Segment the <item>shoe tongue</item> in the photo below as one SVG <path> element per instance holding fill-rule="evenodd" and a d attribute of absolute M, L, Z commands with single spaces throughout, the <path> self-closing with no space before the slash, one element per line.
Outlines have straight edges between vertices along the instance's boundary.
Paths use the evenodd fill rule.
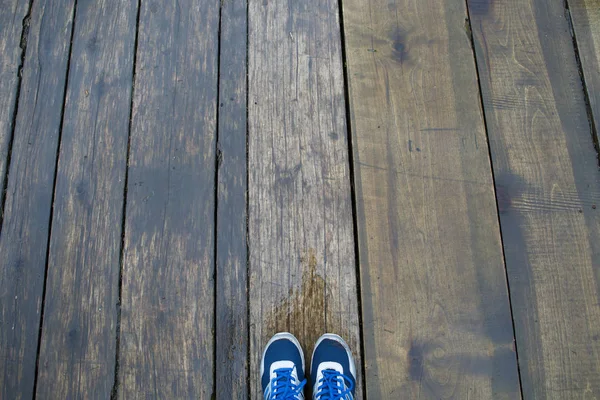
<path fill-rule="evenodd" d="M 333 370 L 338 372 L 341 374 L 345 373 L 341 364 L 336 362 L 322 362 L 321 364 L 320 362 L 317 372 L 317 376 L 319 376 L 323 371 L 328 370 Z"/>
<path fill-rule="evenodd" d="M 270 378 L 271 380 L 275 378 L 277 378 L 277 374 L 275 372 L 276 370 L 283 369 L 292 369 L 291 377 L 292 376 L 294 380 L 294 381 L 298 381 L 297 371 L 294 362 L 290 361 L 276 361 L 271 364 L 270 371 Z"/>
<path fill-rule="evenodd" d="M 324 376 L 324 371 L 335 371 L 339 373 L 339 374 L 343 374 L 344 371 L 342 365 L 336 362 L 323 362 L 318 366 L 317 373 L 317 377 L 313 387 L 314 393 L 318 393 L 318 388 L 321 383 L 321 380 Z M 341 382 L 343 390 L 344 384 L 345 383 Z M 322 397 L 323 399 L 327 399 L 329 397 Z M 338 394 L 339 392 L 342 390 L 338 390 Z"/>

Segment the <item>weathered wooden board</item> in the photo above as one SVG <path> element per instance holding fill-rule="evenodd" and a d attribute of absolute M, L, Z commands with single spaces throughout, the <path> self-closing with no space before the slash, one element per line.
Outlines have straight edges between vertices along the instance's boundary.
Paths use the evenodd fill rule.
<path fill-rule="evenodd" d="M 119 279 L 123 205 L 136 26 L 137 2 L 122 2 L 118 0 L 99 0 L 90 2 L 80 1 L 77 6 L 61 141 L 53 211 L 37 390 L 37 397 L 42 399 L 93 398 L 110 399 L 115 375 L 117 310 L 119 299 Z"/>
<path fill-rule="evenodd" d="M 569 0 L 568 3 L 577 45 L 580 60 L 592 114 L 596 136 L 600 127 L 600 3 L 596 0 Z"/>
<path fill-rule="evenodd" d="M 348 341 L 355 354 L 357 365 L 361 365 L 356 271 L 353 232 L 351 194 L 338 5 L 336 0 L 279 2 L 252 0 L 249 5 L 249 112 L 249 212 L 251 392 L 253 398 L 261 398 L 258 374 L 262 349 L 271 335 L 279 331 L 289 331 L 299 338 L 309 360 L 315 340 L 326 331 L 338 333 Z"/>
<path fill-rule="evenodd" d="M 29 19 L 25 19 L 30 8 L 30 0 L 6 0 L 1 3 L 2 10 L 0 14 L 0 199 L 2 199 L 2 193 L 8 159 L 10 141 L 14 125 L 14 116 L 19 83 L 19 71 L 28 35 Z M 3 204 L 0 203 L 0 233 L 1 227 Z"/>
<path fill-rule="evenodd" d="M 141 2 L 130 145 L 122 287 L 119 381 L 119 398 L 211 398 L 214 384 L 214 275 L 215 157 L 219 8 L 219 0 L 183 0 L 176 2 Z"/>
<path fill-rule="evenodd" d="M 522 385 L 524 398 L 555 399 L 600 398 L 600 306 L 599 301 L 600 285 L 600 209 L 600 177 L 572 40 L 562 0 L 532 0 L 516 2 L 487 2 L 469 0 L 469 5 L 496 183 L 499 210 L 514 317 Z"/>
<path fill-rule="evenodd" d="M 16 122 L 0 244 L 0 398 L 31 398 L 33 394 L 44 281 L 57 147 L 61 122 L 70 45 L 73 14 L 73 0 L 40 0 L 34 2 L 31 14 L 26 57 L 23 68 L 18 112 Z"/>
<path fill-rule="evenodd" d="M 474 60 L 468 30 L 466 5 L 463 1 L 401 0 L 390 2 L 382 0 L 345 0 L 343 4 L 356 190 L 366 373 L 365 383 L 368 397 L 386 399 L 494 398 L 519 399 L 518 370 L 491 170 Z"/>
<path fill-rule="evenodd" d="M 247 105 L 247 0 L 228 0 L 221 3 L 220 55 L 218 141 L 217 145 L 218 169 L 216 280 L 216 399 L 247 399 L 249 394 L 248 381 L 248 342 L 247 243 L 246 239 L 247 229 L 246 207 L 247 191 L 246 115 Z"/>

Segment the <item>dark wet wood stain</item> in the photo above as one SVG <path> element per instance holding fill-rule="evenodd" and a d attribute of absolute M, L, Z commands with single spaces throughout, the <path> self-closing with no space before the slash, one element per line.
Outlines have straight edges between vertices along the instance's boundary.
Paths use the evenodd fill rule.
<path fill-rule="evenodd" d="M 589 322 L 600 320 L 598 265 L 600 250 L 600 215 L 591 207 L 600 194 L 600 175 L 581 82 L 563 2 L 534 0 L 512 3 L 495 2 L 486 17 L 477 14 L 478 2 L 469 0 L 474 38 L 497 188 L 500 217 L 512 303 L 524 398 L 565 399 L 600 398 L 600 346 L 592 338 L 599 333 L 600 326 Z M 506 37 L 512 38 L 507 47 Z M 506 79 L 498 79 L 499 72 Z"/>
<path fill-rule="evenodd" d="M 216 310 L 216 388 L 215 399 L 248 399 L 248 342 L 247 243 L 246 239 L 247 229 L 246 206 L 247 202 L 246 113 L 246 50 L 247 4 L 246 0 L 228 0 L 221 3 L 221 20 L 219 93 L 222 104 L 219 110 L 218 133 L 218 176 L 217 211 Z"/>
<path fill-rule="evenodd" d="M 299 259 L 303 270 L 300 289 L 293 288 L 290 292 L 288 297 L 275 307 L 271 314 L 266 317 L 265 324 L 267 330 L 274 333 L 284 331 L 290 332 L 303 339 L 303 348 L 307 364 L 305 369 L 309 372 L 310 364 L 310 356 L 319 337 L 323 334 L 324 328 L 316 321 L 321 321 L 323 317 L 323 310 L 326 310 L 326 280 L 318 274 L 318 262 L 313 249 L 309 249 L 307 253 Z M 352 332 L 338 330 L 334 332 L 345 338 L 352 337 Z M 307 393 L 311 393 L 311 388 L 307 388 Z"/>
<path fill-rule="evenodd" d="M 460 0 L 445 2 L 445 8 L 432 1 L 396 1 L 398 13 L 389 13 L 384 0 L 345 0 L 343 4 L 351 115 L 358 222 L 367 395 L 376 399 L 417 398 L 491 398 L 514 399 L 519 397 L 516 355 L 512 349 L 513 337 L 491 171 L 471 44 L 465 36 L 466 5 Z M 380 46 L 374 55 L 366 57 L 358 50 L 370 46 L 371 41 L 389 31 L 393 32 L 392 48 L 387 52 Z M 410 62 L 398 63 L 409 56 Z"/>
<path fill-rule="evenodd" d="M 275 306 L 273 313 L 266 318 L 266 329 L 272 332 L 288 331 L 305 338 L 304 350 L 306 356 L 312 354 L 313 345 L 323 332 L 320 324 L 315 322 L 322 320 L 325 307 L 325 280 L 317 273 L 317 261 L 313 248 L 309 250 L 300 260 L 303 267 L 300 289 L 293 288 L 289 296 Z M 349 332 L 337 332 L 342 336 L 348 337 Z M 295 321 L 301 321 L 301 324 L 295 324 Z M 301 330 L 294 332 L 295 328 Z"/>
<path fill-rule="evenodd" d="M 43 332 L 41 344 L 37 390 L 37 398 L 109 398 L 114 382 L 117 314 L 122 226 L 123 197 L 126 167 L 137 2 L 118 3 L 112 0 L 102 0 L 91 2 L 78 2 L 71 60 L 76 60 L 70 67 L 53 211 L 52 232 L 49 254 Z"/>
<path fill-rule="evenodd" d="M 10 169 L 7 186 L 0 245 L 0 398 L 33 398 L 33 393 L 47 247 L 51 212 L 54 174 L 69 51 L 73 13 L 73 0 L 47 1 L 42 0 L 33 2 L 28 40 L 28 48 L 23 66 L 18 113 L 16 119 Z M 22 24 L 18 14 L 14 14 L 15 24 Z M 0 127 L 0 134 L 4 135 L 4 127 Z M 0 15 L 7 12 L 2 8 Z"/>

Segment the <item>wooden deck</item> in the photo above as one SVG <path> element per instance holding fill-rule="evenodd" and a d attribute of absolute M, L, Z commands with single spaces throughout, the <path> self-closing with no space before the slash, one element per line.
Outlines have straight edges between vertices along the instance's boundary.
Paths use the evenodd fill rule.
<path fill-rule="evenodd" d="M 273 333 L 286 329 L 298 336 L 308 356 L 317 337 L 330 330 L 348 340 L 360 365 L 358 399 L 600 399 L 600 178 L 597 129 L 600 125 L 600 3 L 596 0 L 174 0 L 2 0 L 0 11 L 0 325 L 0 399 L 188 399 L 260 399 L 258 372 L 262 348 Z"/>

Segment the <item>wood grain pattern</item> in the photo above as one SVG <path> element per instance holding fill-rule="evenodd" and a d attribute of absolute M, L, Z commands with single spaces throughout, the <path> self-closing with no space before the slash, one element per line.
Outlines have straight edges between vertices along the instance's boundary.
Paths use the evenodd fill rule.
<path fill-rule="evenodd" d="M 568 0 L 569 8 L 577 43 L 578 51 L 585 81 L 594 124 L 597 136 L 600 125 L 600 3 L 596 0 Z"/>
<path fill-rule="evenodd" d="M 51 235 L 37 390 L 37 398 L 88 398 L 109 399 L 113 385 L 116 351 L 116 335 L 123 205 L 137 9 L 137 2 L 122 2 L 118 0 L 101 0 L 91 2 L 81 1 L 77 3 L 75 26 L 57 174 Z"/>
<path fill-rule="evenodd" d="M 361 363 L 350 182 L 338 5 L 336 0 L 279 2 L 252 0 L 249 5 L 249 207 L 251 392 L 253 398 L 261 398 L 258 373 L 262 349 L 272 334 L 284 330 L 289 331 L 299 338 L 309 362 L 315 340 L 326 331 L 338 333 L 348 341 L 360 367 Z M 362 398 L 360 383 L 356 398 Z"/>
<path fill-rule="evenodd" d="M 343 8 L 350 100 L 358 222 L 367 396 L 376 399 L 491 399 L 514 399 L 520 397 L 515 349 L 491 170 L 469 31 L 465 30 L 466 8 L 463 1 L 407 0 L 344 0 Z"/>
<path fill-rule="evenodd" d="M 216 284 L 216 399 L 247 399 L 249 391 L 248 384 L 248 342 L 247 243 L 246 239 L 247 229 L 246 207 L 247 193 L 246 120 L 247 98 L 247 0 L 226 0 L 221 3 L 220 57 L 218 139 L 217 149 L 218 169 Z"/>
<path fill-rule="evenodd" d="M 0 22 L 0 186 L 3 190 L 10 140 L 13 128 L 13 123 L 19 80 L 18 74 L 24 49 L 26 45 L 29 21 L 24 21 L 30 6 L 29 0 L 6 0 L 1 3 Z M 2 220 L 3 204 L 0 204 L 0 222 Z M 25 41 L 21 43 L 22 35 Z M 0 200 L 2 196 L 0 191 Z M 2 228 L 0 224 L 0 233 Z"/>
<path fill-rule="evenodd" d="M 119 398 L 210 398 L 213 390 L 214 364 L 214 254 L 215 156 L 219 7 L 219 0 L 181 0 L 177 2 L 141 2 L 130 148 L 123 273 L 119 379 Z"/>
<path fill-rule="evenodd" d="M 572 42 L 562 0 L 510 2 L 491 2 L 485 8 L 482 1 L 470 1 L 471 17 L 497 189 L 499 209 L 514 316 L 522 384 L 524 398 L 555 399 L 592 399 L 600 397 L 600 314 L 599 294 L 600 216 L 596 206 L 600 201 L 600 176 Z"/>
<path fill-rule="evenodd" d="M 41 0 L 33 2 L 27 52 L 23 68 L 18 112 L 15 129 L 0 246 L 0 398 L 32 398 L 34 382 L 43 289 L 57 147 L 63 106 L 73 13 L 73 0 Z"/>

